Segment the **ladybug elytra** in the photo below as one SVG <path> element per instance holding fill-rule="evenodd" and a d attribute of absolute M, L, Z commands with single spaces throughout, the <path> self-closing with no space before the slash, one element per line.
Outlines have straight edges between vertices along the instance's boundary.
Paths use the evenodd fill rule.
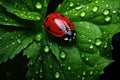
<path fill-rule="evenodd" d="M 44 22 L 44 26 L 47 31 L 47 32 L 56 37 L 58 37 L 62 38 L 66 41 L 71 41 L 75 40 L 76 33 L 75 32 L 75 28 L 73 24 L 70 20 L 70 19 L 60 13 L 56 12 L 52 12 L 54 13 L 50 13 L 49 16 L 48 14 Z"/>

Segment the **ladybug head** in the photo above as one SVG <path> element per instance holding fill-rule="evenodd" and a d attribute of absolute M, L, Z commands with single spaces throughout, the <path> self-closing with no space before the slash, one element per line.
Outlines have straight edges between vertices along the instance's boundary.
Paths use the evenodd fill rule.
<path fill-rule="evenodd" d="M 63 37 L 64 40 L 67 41 L 75 41 L 75 38 L 76 34 L 74 30 L 67 30 L 65 35 Z"/>

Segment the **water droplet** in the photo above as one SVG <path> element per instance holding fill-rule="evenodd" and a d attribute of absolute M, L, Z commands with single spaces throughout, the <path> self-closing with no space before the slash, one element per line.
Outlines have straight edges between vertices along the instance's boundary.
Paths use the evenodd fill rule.
<path fill-rule="evenodd" d="M 40 58 L 39 56 L 38 60 L 42 60 L 41 56 Z"/>
<path fill-rule="evenodd" d="M 83 10 L 80 15 L 81 17 L 85 17 L 86 14 Z"/>
<path fill-rule="evenodd" d="M 42 4 L 38 2 L 37 4 L 36 2 L 36 7 L 37 9 L 41 9 L 42 8 Z"/>
<path fill-rule="evenodd" d="M 89 74 L 92 75 L 93 73 L 93 71 L 90 71 Z"/>
<path fill-rule="evenodd" d="M 74 9 L 76 10 L 80 10 L 83 6 L 78 6 Z"/>
<path fill-rule="evenodd" d="M 71 66 L 68 66 L 68 70 L 71 70 Z"/>
<path fill-rule="evenodd" d="M 82 74 L 85 75 L 86 75 L 86 72 L 84 70 Z"/>
<path fill-rule="evenodd" d="M 100 1 L 96 0 L 95 3 L 98 3 Z"/>
<path fill-rule="evenodd" d="M 96 39 L 95 44 L 96 46 L 100 46 L 102 43 L 103 42 L 99 39 Z"/>
<path fill-rule="evenodd" d="M 94 67 L 97 67 L 99 65 L 95 64 Z"/>
<path fill-rule="evenodd" d="M 33 77 L 32 80 L 35 80 Z"/>
<path fill-rule="evenodd" d="M 90 45 L 89 48 L 92 49 L 95 47 L 92 45 Z"/>
<path fill-rule="evenodd" d="M 78 75 L 77 78 L 80 78 L 80 75 Z"/>
<path fill-rule="evenodd" d="M 108 16 L 106 18 L 105 16 L 105 21 L 108 22 L 112 19 L 110 18 L 112 17 Z"/>
<path fill-rule="evenodd" d="M 60 55 L 60 56 L 62 59 L 66 58 L 66 53 L 65 52 L 61 52 Z"/>
<path fill-rule="evenodd" d="M 0 2 L 1 5 L 3 3 L 1 2 Z"/>
<path fill-rule="evenodd" d="M 73 2 L 70 2 L 69 6 L 72 7 L 74 6 Z"/>
<path fill-rule="evenodd" d="M 107 43 L 105 43 L 104 46 L 104 48 L 107 48 Z"/>
<path fill-rule="evenodd" d="M 16 42 L 21 43 L 21 40 L 19 39 L 16 40 L 18 41 Z"/>
<path fill-rule="evenodd" d="M 65 66 L 64 62 L 63 64 L 60 64 L 61 67 Z"/>
<path fill-rule="evenodd" d="M 107 15 L 111 12 L 110 11 L 106 9 L 106 10 L 103 11 L 104 16 L 105 15 Z"/>
<path fill-rule="evenodd" d="M 115 14 L 117 12 L 114 10 L 111 12 Z"/>
<path fill-rule="evenodd" d="M 91 7 L 87 6 L 86 5 L 86 9 L 89 9 Z"/>
<path fill-rule="evenodd" d="M 85 57 L 83 53 L 81 56 L 82 58 Z"/>
<path fill-rule="evenodd" d="M 90 59 L 88 57 L 84 60 L 88 61 Z"/>
<path fill-rule="evenodd" d="M 98 9 L 97 5 L 96 7 L 95 5 L 92 10 L 94 12 L 96 12 Z"/>
<path fill-rule="evenodd" d="M 10 47 L 8 46 L 7 44 L 6 48 Z"/>
<path fill-rule="evenodd" d="M 40 72 L 41 74 L 43 72 L 41 67 Z"/>
<path fill-rule="evenodd" d="M 60 78 L 60 73 L 58 72 L 55 73 L 55 78 L 58 78 L 56 79 Z"/>
<path fill-rule="evenodd" d="M 85 80 L 85 77 L 82 77 L 82 80 Z"/>
<path fill-rule="evenodd" d="M 12 42 L 12 45 L 16 44 L 14 43 L 16 42 Z"/>
<path fill-rule="evenodd" d="M 36 71 L 36 74 L 38 74 L 38 71 Z"/>
<path fill-rule="evenodd" d="M 53 66 L 51 65 L 48 67 L 53 68 Z"/>
<path fill-rule="evenodd" d="M 90 40 L 89 38 L 88 42 L 92 42 L 91 38 Z"/>
<path fill-rule="evenodd" d="M 35 35 L 35 39 L 36 41 L 40 41 L 42 38 L 42 37 L 41 33 L 39 33 Z"/>
<path fill-rule="evenodd" d="M 108 3 L 107 5 L 106 3 L 106 7 L 109 7 Z"/>
<path fill-rule="evenodd" d="M 3 37 L 0 37 L 0 41 L 2 38 Z"/>
<path fill-rule="evenodd" d="M 50 49 L 49 50 L 49 46 L 45 46 L 44 51 L 44 52 L 48 53 Z"/>
<path fill-rule="evenodd" d="M 33 65 L 33 62 L 31 61 L 30 60 L 29 65 Z"/>

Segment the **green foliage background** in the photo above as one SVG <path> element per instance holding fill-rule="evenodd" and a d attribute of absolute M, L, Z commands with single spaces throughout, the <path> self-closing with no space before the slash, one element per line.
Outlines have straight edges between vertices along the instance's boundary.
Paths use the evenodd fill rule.
<path fill-rule="evenodd" d="M 103 72 L 104 67 L 105 67 L 113 61 L 111 58 L 111 52 L 112 48 L 111 43 L 111 39 L 114 34 L 118 32 L 120 32 L 120 0 L 75 0 L 77 1 L 71 0 L 64 0 L 64 2 L 60 5 L 58 7 L 56 11 L 61 13 L 65 15 L 70 18 L 75 26 L 77 35 L 76 38 L 76 42 L 72 44 L 74 45 L 68 46 L 64 44 L 59 44 L 60 42 L 51 37 L 48 37 L 43 27 L 44 17 L 45 15 L 48 2 L 47 0 L 0 0 L 0 63 L 6 62 L 9 58 L 10 59 L 14 58 L 16 54 L 20 53 L 20 51 L 23 51 L 24 55 L 25 55 L 30 59 L 28 65 L 29 69 L 26 76 L 29 80 L 38 80 L 42 78 L 44 80 L 57 80 L 55 79 L 62 80 L 97 80 L 99 77 Z"/>

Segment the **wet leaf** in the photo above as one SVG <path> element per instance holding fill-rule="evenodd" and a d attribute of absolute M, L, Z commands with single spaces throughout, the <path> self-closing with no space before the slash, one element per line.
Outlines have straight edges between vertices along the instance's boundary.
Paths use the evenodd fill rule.
<path fill-rule="evenodd" d="M 104 24 L 115 23 L 119 23 L 120 21 L 120 10 L 119 12 L 120 8 L 120 1 L 118 0 L 114 1 L 110 0 L 87 0 L 85 5 L 83 0 L 83 4 L 81 0 L 73 1 L 71 0 L 67 1 L 69 0 L 65 0 L 63 4 L 59 7 L 57 11 L 59 12 L 63 11 L 61 12 L 66 15 L 72 19 L 72 21 L 76 22 L 76 21 L 80 22 L 78 21 L 88 21 L 93 23 L 102 25 Z M 63 6 L 67 7 L 63 9 Z"/>
<path fill-rule="evenodd" d="M 9 28 L 5 27 L 7 28 L 1 27 L 0 30 L 0 63 L 3 62 L 7 61 L 8 59 L 12 59 L 13 57 L 25 48 L 26 48 L 27 45 L 32 42 L 33 36 L 32 38 L 33 35 L 29 32 L 23 29 Z"/>

